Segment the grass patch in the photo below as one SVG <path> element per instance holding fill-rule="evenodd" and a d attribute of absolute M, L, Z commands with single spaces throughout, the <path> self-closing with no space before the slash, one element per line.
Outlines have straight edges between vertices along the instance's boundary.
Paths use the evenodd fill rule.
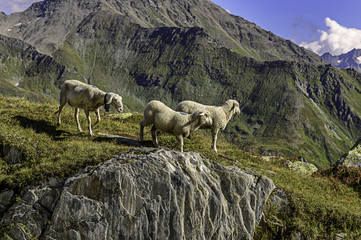
<path fill-rule="evenodd" d="M 44 181 L 52 177 L 69 177 L 89 165 L 95 165 L 111 158 L 120 153 L 135 148 L 129 145 L 118 144 L 114 141 L 101 137 L 100 133 L 110 133 L 137 140 L 139 139 L 139 122 L 143 118 L 142 114 L 132 113 L 118 114 L 112 113 L 106 115 L 103 111 L 101 122 L 93 128 L 94 137 L 89 137 L 87 131 L 78 132 L 76 127 L 72 109 L 66 106 L 63 110 L 61 127 L 56 125 L 57 116 L 53 114 L 57 109 L 57 105 L 31 103 L 25 99 L 0 97 L 0 189 L 11 188 L 18 189 Z M 287 195 L 293 210 L 293 215 L 285 219 L 279 219 L 279 225 L 261 225 L 256 232 L 256 239 L 268 239 L 289 236 L 289 234 L 301 231 L 307 239 L 321 239 L 335 236 L 340 233 L 346 233 L 348 237 L 353 238 L 361 237 L 361 217 L 360 176 L 359 172 L 344 172 L 347 170 L 326 170 L 310 176 L 305 176 L 286 168 L 286 160 L 292 161 L 296 159 L 281 157 L 265 158 L 254 153 L 246 152 L 229 143 L 221 136 L 217 143 L 218 153 L 214 153 L 211 149 L 211 138 L 207 131 L 200 130 L 192 135 L 192 140 L 184 138 L 184 150 L 199 152 L 211 160 L 223 165 L 251 168 L 262 174 L 271 178 L 278 188 L 282 189 Z M 11 146 L 19 150 L 23 156 L 22 160 L 16 164 L 5 163 L 3 148 Z M 177 141 L 173 135 L 161 133 L 158 139 L 161 148 L 173 148 Z M 145 127 L 145 141 L 144 146 L 152 146 L 151 140 L 150 127 Z M 83 113 L 80 113 L 80 123 L 85 131 L 87 123 Z M 269 218 L 274 217 L 271 210 Z M 96 116 L 92 113 L 93 122 Z M 178 145 L 174 150 L 179 150 Z"/>

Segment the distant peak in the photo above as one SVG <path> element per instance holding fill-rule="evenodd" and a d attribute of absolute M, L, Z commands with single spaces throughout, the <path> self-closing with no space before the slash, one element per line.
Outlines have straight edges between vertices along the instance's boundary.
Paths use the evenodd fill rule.
<path fill-rule="evenodd" d="M 328 52 L 325 53 L 321 56 L 322 58 L 327 57 L 333 57 L 333 55 L 332 55 Z"/>
<path fill-rule="evenodd" d="M 340 68 L 344 69 L 348 68 L 352 68 L 359 72 L 361 72 L 361 49 L 357 49 L 355 48 L 350 51 L 346 53 L 339 55 L 332 56 L 330 53 L 326 53 L 321 56 L 322 58 L 334 66 Z"/>

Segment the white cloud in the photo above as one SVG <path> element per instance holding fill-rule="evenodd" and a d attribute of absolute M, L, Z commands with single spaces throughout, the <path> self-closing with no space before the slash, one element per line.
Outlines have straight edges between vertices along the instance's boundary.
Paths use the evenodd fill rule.
<path fill-rule="evenodd" d="M 361 49 L 361 30 L 353 28 L 348 28 L 340 25 L 335 21 L 327 17 L 325 20 L 326 27 L 330 28 L 326 31 L 320 30 L 317 31 L 321 34 L 319 40 L 312 42 L 303 42 L 299 45 L 313 51 L 321 55 L 324 53 L 328 52 L 334 55 L 339 55 L 350 51 L 355 48 Z"/>

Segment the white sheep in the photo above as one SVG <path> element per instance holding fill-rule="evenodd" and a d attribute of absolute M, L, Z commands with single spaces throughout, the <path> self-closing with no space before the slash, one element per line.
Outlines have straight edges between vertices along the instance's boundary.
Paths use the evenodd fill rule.
<path fill-rule="evenodd" d="M 213 122 L 212 124 L 204 125 L 199 128 L 204 129 L 211 129 L 212 133 L 212 149 L 217 153 L 216 143 L 219 130 L 224 130 L 227 125 L 233 114 L 240 114 L 240 109 L 238 101 L 230 99 L 225 102 L 222 106 L 214 106 L 204 105 L 196 102 L 190 101 L 184 101 L 180 102 L 176 108 L 176 111 L 180 111 L 188 113 L 195 111 L 195 109 L 205 110 L 209 111 L 211 117 Z"/>
<path fill-rule="evenodd" d="M 66 103 L 75 108 L 75 112 L 74 116 L 76 121 L 77 127 L 79 131 L 83 131 L 82 130 L 79 123 L 78 113 L 80 108 L 83 109 L 87 118 L 88 122 L 89 135 L 92 136 L 94 135 L 92 131 L 91 123 L 91 119 L 89 113 L 90 111 L 94 111 L 96 113 L 97 119 L 93 127 L 100 121 L 99 109 L 103 104 L 107 112 L 109 110 L 111 105 L 116 108 L 119 113 L 123 111 L 122 97 L 114 93 L 107 93 L 94 86 L 75 80 L 65 80 L 60 92 L 60 105 L 58 110 L 54 114 L 58 113 L 58 124 L 61 125 L 61 112 Z"/>
<path fill-rule="evenodd" d="M 148 103 L 145 108 L 144 113 L 144 119 L 140 123 L 140 141 L 143 142 L 144 127 L 153 124 L 151 131 L 153 143 L 154 147 L 158 147 L 157 134 L 157 130 L 160 131 L 173 134 L 176 138 L 180 147 L 180 151 L 183 152 L 183 137 L 189 136 L 191 132 L 196 131 L 201 125 L 208 124 L 213 124 L 208 111 L 204 111 L 196 110 L 189 114 L 177 112 L 173 110 L 160 101 L 154 100 Z"/>

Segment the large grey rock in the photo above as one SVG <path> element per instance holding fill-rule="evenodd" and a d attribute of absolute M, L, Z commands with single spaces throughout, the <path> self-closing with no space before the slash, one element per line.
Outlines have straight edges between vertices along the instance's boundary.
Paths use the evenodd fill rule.
<path fill-rule="evenodd" d="M 275 187 L 272 181 L 267 178 L 249 170 L 243 171 L 235 167 L 225 167 L 205 159 L 202 155 L 193 152 L 185 153 L 161 149 L 141 148 L 120 155 L 97 166 L 88 167 L 73 177 L 66 180 L 61 193 L 51 186 L 48 191 L 30 190 L 23 194 L 29 208 L 38 209 L 36 217 L 30 209 L 22 209 L 32 216 L 28 223 L 18 217 L 15 219 L 23 224 L 12 227 L 11 237 L 16 239 L 30 231 L 33 237 L 43 239 L 252 239 L 256 227 L 261 217 L 265 202 Z M 7 219 L 15 218 L 11 214 L 7 214 Z"/>
<path fill-rule="evenodd" d="M 9 229 L 5 239 L 38 239 L 44 231 L 49 222 L 62 190 L 64 181 L 52 179 L 48 182 L 40 186 L 27 189 L 24 189 L 21 194 L 17 198 L 15 203 L 9 206 L 7 211 L 5 212 L 0 220 L 0 227 L 8 227 Z"/>

